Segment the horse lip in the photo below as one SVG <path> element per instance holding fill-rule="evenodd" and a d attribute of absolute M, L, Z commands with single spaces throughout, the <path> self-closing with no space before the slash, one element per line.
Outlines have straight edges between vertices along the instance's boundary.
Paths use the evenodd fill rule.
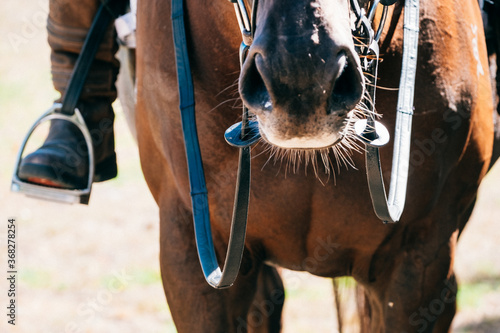
<path fill-rule="evenodd" d="M 261 132 L 261 136 L 265 141 L 274 146 L 287 150 L 294 150 L 309 151 L 313 151 L 327 149 L 336 145 L 345 138 L 345 134 L 341 133 L 340 137 L 339 137 L 334 141 L 330 144 L 324 145 L 325 146 L 311 147 L 295 147 L 293 146 L 289 147 L 285 147 L 277 144 L 270 141 L 263 132 Z"/>
<path fill-rule="evenodd" d="M 335 139 L 330 143 L 319 146 L 310 147 L 304 146 L 285 146 L 271 140 L 269 138 L 263 125 L 261 120 L 257 119 L 259 126 L 259 131 L 262 139 L 272 145 L 278 147 L 282 149 L 299 150 L 318 150 L 327 149 L 336 145 L 343 140 L 346 134 L 345 126 L 349 126 L 344 123 L 340 131 L 335 131 L 336 135 Z M 296 138 L 296 141 L 300 141 L 300 138 Z M 293 141 L 291 140 L 283 140 L 286 141 Z"/>

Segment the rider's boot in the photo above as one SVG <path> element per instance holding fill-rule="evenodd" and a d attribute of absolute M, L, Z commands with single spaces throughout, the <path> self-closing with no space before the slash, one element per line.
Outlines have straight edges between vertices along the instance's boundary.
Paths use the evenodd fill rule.
<path fill-rule="evenodd" d="M 114 56 L 117 50 L 114 28 L 110 25 L 93 62 L 86 81 L 77 107 L 81 113 L 92 137 L 95 169 L 94 181 L 98 182 L 114 178 L 117 174 L 116 156 L 114 150 L 114 140 L 113 125 L 114 115 L 111 104 L 116 98 L 115 80 L 118 72 L 119 64 Z M 20 165 L 18 175 L 21 180 L 49 186 L 71 189 L 81 189 L 87 186 L 89 168 L 88 151 L 83 135 L 76 126 L 66 120 L 52 120 L 48 136 L 40 148 L 23 159 Z M 77 58 L 80 52 L 87 33 L 100 4 L 97 0 L 74 1 L 51 0 L 47 27 L 49 44 L 52 50 L 51 55 L 52 74 L 54 86 L 63 97 Z"/>

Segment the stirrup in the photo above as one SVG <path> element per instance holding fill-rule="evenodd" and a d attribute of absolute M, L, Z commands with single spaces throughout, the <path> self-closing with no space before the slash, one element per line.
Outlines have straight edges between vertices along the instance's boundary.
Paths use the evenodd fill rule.
<path fill-rule="evenodd" d="M 22 193 L 29 197 L 71 204 L 77 203 L 84 204 L 88 204 L 91 192 L 91 189 L 95 171 L 93 146 L 90 133 L 79 110 L 75 107 L 73 115 L 67 115 L 60 112 L 63 104 L 55 103 L 52 107 L 47 110 L 32 126 L 25 138 L 18 153 L 11 185 L 11 191 Z M 61 189 L 27 182 L 20 179 L 18 175 L 19 169 L 27 142 L 36 128 L 41 124 L 54 119 L 58 119 L 68 121 L 77 126 L 83 135 L 88 149 L 89 168 L 87 188 L 83 189 Z"/>

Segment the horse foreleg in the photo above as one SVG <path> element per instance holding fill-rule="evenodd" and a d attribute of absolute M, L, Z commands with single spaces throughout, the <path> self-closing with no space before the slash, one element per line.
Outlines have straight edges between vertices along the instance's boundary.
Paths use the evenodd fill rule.
<path fill-rule="evenodd" d="M 450 326 L 456 310 L 455 301 L 457 289 L 454 274 L 452 269 L 454 253 L 459 232 L 458 225 L 454 226 L 450 223 L 445 223 L 443 212 L 437 212 L 442 219 L 435 217 L 413 222 L 394 235 L 394 245 L 386 249 L 373 258 L 372 267 L 374 271 L 370 280 L 363 282 L 365 293 L 371 309 L 371 333 L 427 333 L 448 332 Z"/>
<path fill-rule="evenodd" d="M 215 290 L 205 282 L 199 263 L 194 236 L 191 212 L 187 209 L 181 208 L 180 200 L 161 200 L 160 209 L 160 264 L 163 286 L 172 317 L 179 333 L 216 332 L 216 333 L 247 332 L 247 316 L 256 292 L 260 266 L 249 262 L 248 255 L 245 253 L 240 273 L 234 285 L 230 289 Z M 220 249 L 216 246 L 219 251 L 225 251 Z"/>
<path fill-rule="evenodd" d="M 385 332 L 428 333 L 448 332 L 456 310 L 456 297 L 457 287 L 454 275 L 451 269 L 451 258 L 450 251 L 454 250 L 444 243 L 436 254 L 435 259 L 430 262 L 426 261 L 419 251 L 409 251 L 403 254 L 402 262 L 396 270 L 389 288 L 386 293 L 385 324 L 386 328 Z"/>
<path fill-rule="evenodd" d="M 263 265 L 259 274 L 257 291 L 247 316 L 247 320 L 248 332 L 256 333 L 273 332 L 281 332 L 281 317 L 284 301 L 285 292 L 282 281 L 277 271 L 274 267 Z"/>

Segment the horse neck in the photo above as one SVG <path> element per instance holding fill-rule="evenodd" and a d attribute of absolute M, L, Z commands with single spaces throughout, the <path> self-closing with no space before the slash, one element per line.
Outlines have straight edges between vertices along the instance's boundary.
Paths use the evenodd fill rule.
<path fill-rule="evenodd" d="M 186 13 L 187 17 L 186 22 L 186 26 L 191 64 L 193 70 L 194 80 L 211 95 L 216 95 L 233 83 L 240 69 L 238 53 L 238 48 L 241 42 L 241 36 L 233 6 L 229 1 L 225 0 L 202 1 L 198 0 L 185 0 Z"/>

